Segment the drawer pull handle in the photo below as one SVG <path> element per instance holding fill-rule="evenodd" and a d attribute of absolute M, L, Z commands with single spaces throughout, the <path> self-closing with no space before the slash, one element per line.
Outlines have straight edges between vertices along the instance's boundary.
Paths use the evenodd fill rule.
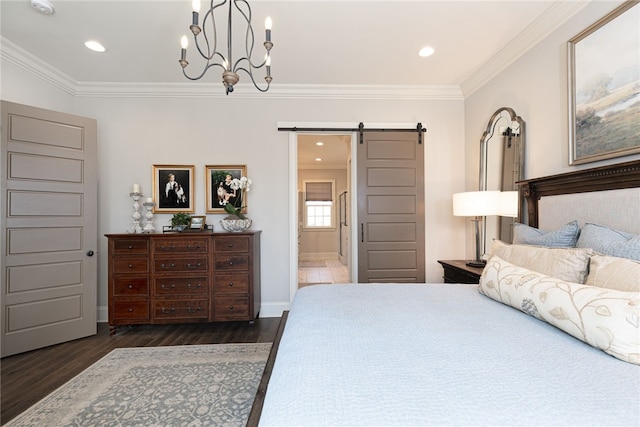
<path fill-rule="evenodd" d="M 187 268 L 194 269 L 200 268 L 202 264 L 200 263 L 193 264 L 189 263 L 187 264 Z"/>
<path fill-rule="evenodd" d="M 165 284 L 162 284 L 161 287 L 163 289 L 173 289 L 175 288 L 175 284 L 171 284 L 170 286 L 165 286 Z"/>
<path fill-rule="evenodd" d="M 134 246 L 130 245 L 129 244 L 128 249 L 133 249 L 133 247 Z"/>
<path fill-rule="evenodd" d="M 233 261 L 229 261 L 229 266 L 233 266 Z"/>
<path fill-rule="evenodd" d="M 187 288 L 192 289 L 197 289 L 201 288 L 201 284 L 199 282 L 198 284 L 194 286 L 190 283 L 188 283 L 187 286 Z"/>
<path fill-rule="evenodd" d="M 234 244 L 233 243 L 229 243 L 228 246 L 229 248 L 233 248 Z"/>
<path fill-rule="evenodd" d="M 133 312 L 134 311 L 133 308 L 128 308 L 129 313 L 130 312 Z"/>
<path fill-rule="evenodd" d="M 133 285 L 131 284 L 129 284 L 128 287 L 129 289 L 133 289 Z"/>
<path fill-rule="evenodd" d="M 232 310 L 234 309 L 234 306 L 233 305 L 229 305 L 229 309 Z"/>
<path fill-rule="evenodd" d="M 166 251 L 171 251 L 175 249 L 175 246 L 173 245 L 169 246 L 161 245 L 161 250 Z"/>
<path fill-rule="evenodd" d="M 228 285 L 229 287 L 233 287 L 234 285 L 234 283 L 233 282 L 229 282 Z"/>
<path fill-rule="evenodd" d="M 168 310 L 163 307 L 164 308 L 161 308 L 162 313 L 167 314 L 171 314 L 169 313 L 175 312 L 175 308 L 173 307 L 169 309 Z"/>
<path fill-rule="evenodd" d="M 190 250 L 196 250 L 200 249 L 200 245 L 197 244 L 192 246 L 192 245 L 187 244 L 187 249 Z"/>
<path fill-rule="evenodd" d="M 189 313 L 194 313 L 202 310 L 202 308 L 201 307 L 197 307 L 196 309 L 191 308 L 193 307 L 188 307 L 187 309 Z"/>
<path fill-rule="evenodd" d="M 177 266 L 173 263 L 172 263 L 168 265 L 167 265 L 163 263 L 161 264 L 161 268 L 166 269 L 176 268 L 174 267 Z"/>
<path fill-rule="evenodd" d="M 130 264 L 128 266 L 129 269 L 133 268 L 133 266 L 134 265 Z"/>

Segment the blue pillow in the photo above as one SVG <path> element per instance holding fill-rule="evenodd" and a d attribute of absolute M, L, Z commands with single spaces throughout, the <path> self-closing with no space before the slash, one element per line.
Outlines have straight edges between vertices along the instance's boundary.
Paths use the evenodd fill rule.
<path fill-rule="evenodd" d="M 545 231 L 519 223 L 514 224 L 514 234 L 513 243 L 549 247 L 575 247 L 580 233 L 578 222 L 574 220 L 558 229 L 551 231 Z"/>
<path fill-rule="evenodd" d="M 613 229 L 608 227 L 590 223 L 587 223 L 583 228 L 577 243 L 577 247 L 586 248 L 591 248 L 595 251 L 601 254 L 630 259 L 636 260 L 640 260 L 640 235 L 625 232 Z"/>

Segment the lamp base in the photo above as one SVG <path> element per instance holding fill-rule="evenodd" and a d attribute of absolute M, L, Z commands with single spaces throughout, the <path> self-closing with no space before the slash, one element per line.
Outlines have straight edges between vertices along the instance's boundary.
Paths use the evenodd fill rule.
<path fill-rule="evenodd" d="M 479 268 L 484 268 L 486 265 L 486 260 L 478 259 L 480 260 L 477 260 L 467 261 L 466 264 L 468 266 Z"/>

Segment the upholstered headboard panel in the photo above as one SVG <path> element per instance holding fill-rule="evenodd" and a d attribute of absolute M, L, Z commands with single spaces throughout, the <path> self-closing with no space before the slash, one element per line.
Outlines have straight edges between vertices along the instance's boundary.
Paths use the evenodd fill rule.
<path fill-rule="evenodd" d="M 544 230 L 554 230 L 573 220 L 578 220 L 580 227 L 586 222 L 595 223 L 631 233 L 640 234 L 640 188 L 592 192 L 542 197 L 538 203 L 539 216 L 538 227 Z"/>
<path fill-rule="evenodd" d="M 586 222 L 596 223 L 632 233 L 640 234 L 640 166 L 640 160 L 633 161 L 523 181 L 518 183 L 527 201 L 528 225 L 545 229 L 555 229 L 573 220 L 579 220 L 581 226 Z"/>

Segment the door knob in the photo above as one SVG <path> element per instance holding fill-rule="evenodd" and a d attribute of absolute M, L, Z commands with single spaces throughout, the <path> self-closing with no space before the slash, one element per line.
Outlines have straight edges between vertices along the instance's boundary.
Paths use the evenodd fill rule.
<path fill-rule="evenodd" d="M 90 250 L 86 252 L 86 255 L 90 257 L 94 255 L 94 251 L 92 250 Z"/>

